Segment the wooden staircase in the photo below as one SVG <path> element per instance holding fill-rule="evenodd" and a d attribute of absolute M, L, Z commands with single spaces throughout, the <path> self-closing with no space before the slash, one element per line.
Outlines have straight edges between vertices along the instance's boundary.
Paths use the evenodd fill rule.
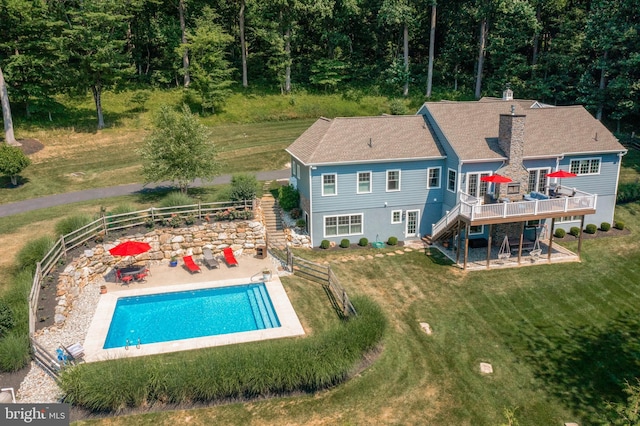
<path fill-rule="evenodd" d="M 280 249 L 285 249 L 287 241 L 282 221 L 281 210 L 276 200 L 271 193 L 265 192 L 261 199 L 261 206 L 263 214 L 265 229 L 266 227 L 268 245 Z"/>

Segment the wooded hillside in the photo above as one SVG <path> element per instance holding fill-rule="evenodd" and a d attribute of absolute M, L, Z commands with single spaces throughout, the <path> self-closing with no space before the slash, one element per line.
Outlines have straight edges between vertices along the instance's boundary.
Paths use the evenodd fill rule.
<path fill-rule="evenodd" d="M 214 114 L 235 85 L 285 93 L 301 89 L 345 93 L 361 89 L 391 96 L 426 96 L 439 97 L 476 98 L 487 95 L 497 97 L 508 83 L 519 98 L 532 98 L 551 104 L 583 103 L 598 117 L 615 124 L 639 122 L 640 62 L 640 0 L 446 0 L 294 0 L 53 0 L 15 0 L 0 2 L 0 62 L 15 114 L 43 113 L 52 107 L 54 94 L 92 92 L 98 113 L 98 127 L 104 126 L 101 111 L 101 94 L 103 89 L 186 86 L 204 109 Z"/>

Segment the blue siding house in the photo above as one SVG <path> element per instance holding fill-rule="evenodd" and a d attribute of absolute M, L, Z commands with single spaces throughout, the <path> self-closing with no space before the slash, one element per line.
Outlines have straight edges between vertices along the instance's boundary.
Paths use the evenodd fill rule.
<path fill-rule="evenodd" d="M 434 241 L 467 235 L 468 239 L 498 237 L 529 225 L 536 227 L 566 228 L 592 223 L 613 222 L 616 195 L 621 159 L 627 151 L 607 129 L 581 106 L 554 107 L 533 101 L 513 99 L 512 92 L 508 89 L 501 98 L 486 98 L 472 102 L 427 102 L 412 116 L 389 116 L 319 119 L 286 149 L 291 157 L 291 182 L 301 194 L 301 205 L 313 246 L 317 246 L 325 239 L 338 243 L 345 237 L 355 244 L 362 236 L 371 241 L 386 241 L 393 236 L 401 240 L 428 238 Z M 576 177 L 550 178 L 546 175 L 561 170 L 572 173 Z M 493 183 L 485 181 L 495 174 L 506 176 L 511 182 Z"/>

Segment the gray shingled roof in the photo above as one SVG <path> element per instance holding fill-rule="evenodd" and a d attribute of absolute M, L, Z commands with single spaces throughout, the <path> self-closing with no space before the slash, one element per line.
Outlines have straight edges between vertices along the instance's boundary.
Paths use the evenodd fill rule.
<path fill-rule="evenodd" d="M 497 144 L 499 121 L 499 114 L 511 114 L 511 106 L 515 105 L 515 113 L 526 115 L 525 128 L 525 143 L 524 154 L 525 158 L 532 158 L 584 152 L 605 152 L 609 151 L 620 152 L 626 150 L 610 132 L 585 109 L 581 106 L 561 106 L 545 108 L 527 108 L 531 101 L 516 100 L 510 101 L 484 99 L 480 102 L 433 102 L 424 104 L 461 160 L 502 159 L 504 155 Z"/>
<path fill-rule="evenodd" d="M 422 116 L 415 115 L 411 116 L 386 116 L 339 118 L 332 119 L 320 118 L 285 150 L 306 165 L 342 163 L 348 163 L 427 158 L 439 158 L 445 155 Z"/>

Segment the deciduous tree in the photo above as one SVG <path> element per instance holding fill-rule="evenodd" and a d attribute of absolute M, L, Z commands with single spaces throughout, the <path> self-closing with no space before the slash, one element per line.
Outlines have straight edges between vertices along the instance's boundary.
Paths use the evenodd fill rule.
<path fill-rule="evenodd" d="M 18 176 L 31 162 L 29 158 L 23 153 L 21 149 L 15 146 L 11 146 L 3 143 L 0 147 L 0 173 L 10 177 L 12 185 L 16 186 L 18 182 Z"/>
<path fill-rule="evenodd" d="M 166 106 L 162 107 L 154 118 L 154 126 L 140 151 L 143 162 L 143 172 L 146 182 L 152 182 L 171 181 L 176 183 L 182 193 L 186 193 L 189 185 L 197 178 L 208 180 L 216 176 L 219 168 L 216 159 L 216 147 L 210 140 L 210 135 L 209 131 L 190 110 L 188 106 L 184 105 L 179 113 Z"/>

